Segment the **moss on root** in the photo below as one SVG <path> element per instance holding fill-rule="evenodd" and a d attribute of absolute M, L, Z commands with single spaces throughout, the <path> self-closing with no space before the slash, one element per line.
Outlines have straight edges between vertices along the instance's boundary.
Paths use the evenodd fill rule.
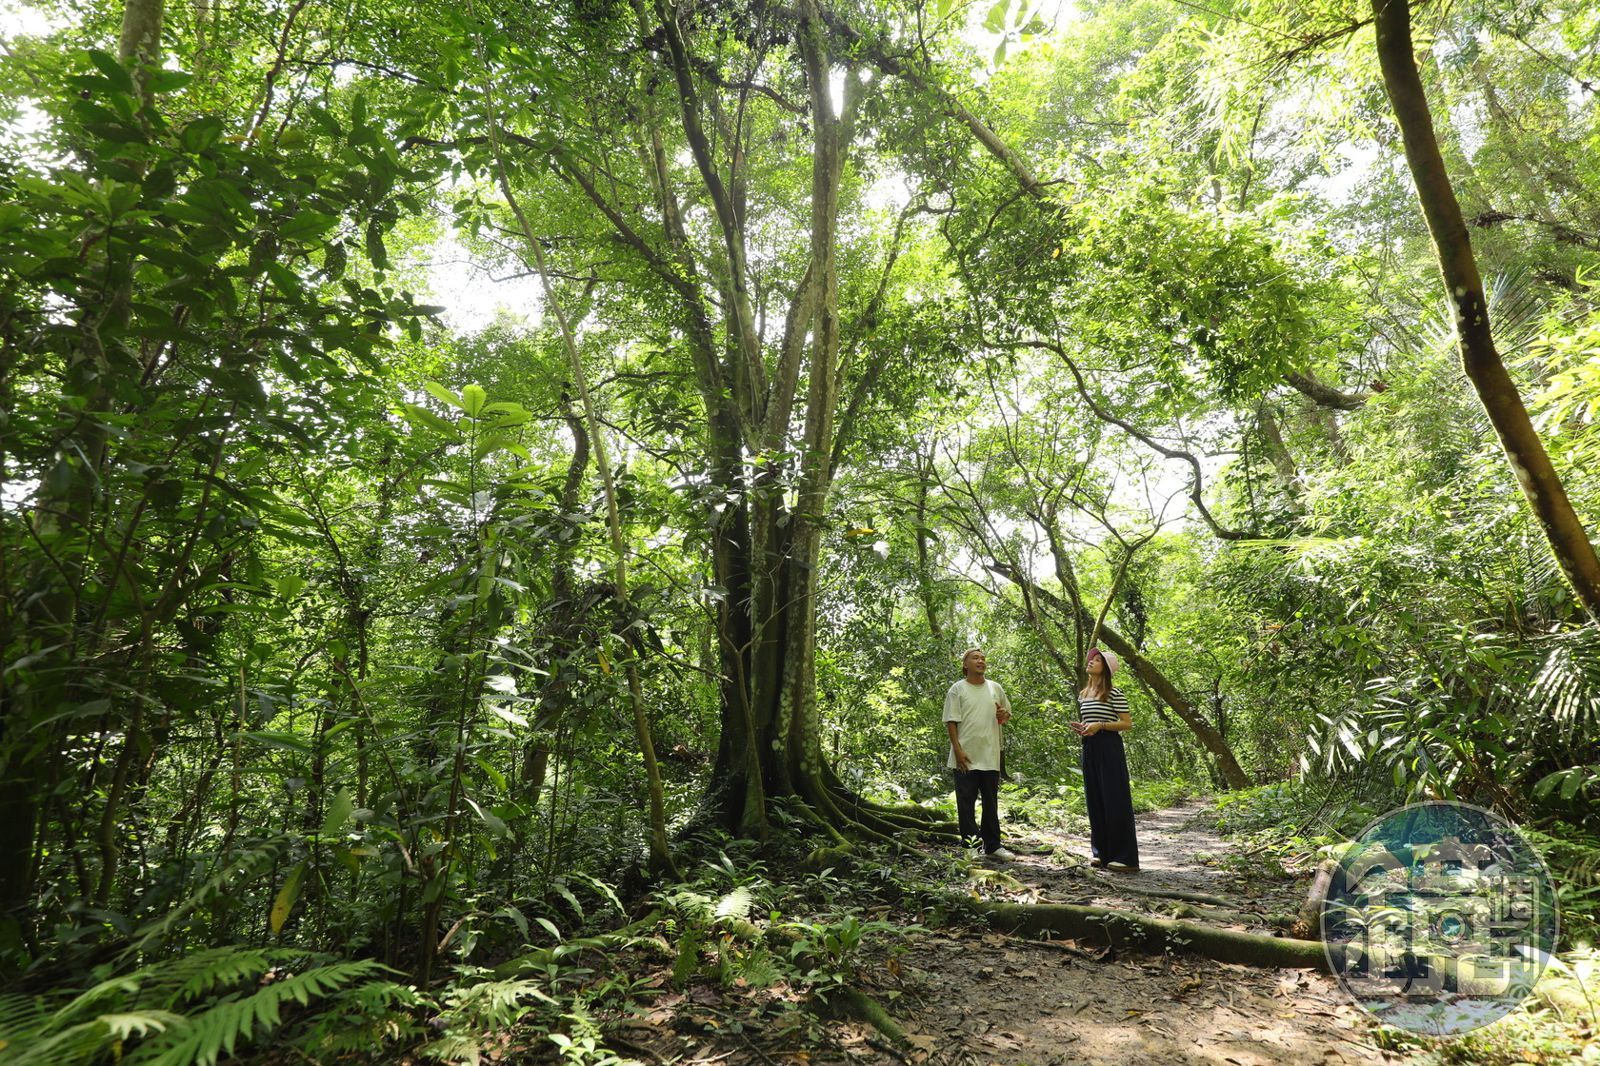
<path fill-rule="evenodd" d="M 1265 936 L 1187 922 L 1132 914 L 1100 907 L 1060 904 L 1023 905 L 975 900 L 974 905 L 995 929 L 1020 936 L 1031 937 L 1057 936 L 1151 953 L 1192 952 L 1223 962 L 1270 967 L 1309 968 L 1328 973 L 1329 965 L 1322 942 Z"/>

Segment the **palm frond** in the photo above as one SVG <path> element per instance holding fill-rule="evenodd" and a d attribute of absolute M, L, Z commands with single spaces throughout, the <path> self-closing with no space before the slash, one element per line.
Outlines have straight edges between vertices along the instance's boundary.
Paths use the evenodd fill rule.
<path fill-rule="evenodd" d="M 1545 334 L 1546 319 L 1550 308 L 1541 284 L 1529 271 L 1521 269 L 1494 274 L 1485 286 L 1485 296 L 1496 348 L 1504 359 L 1514 361 L 1528 354 Z M 1456 345 L 1455 319 L 1457 314 L 1456 306 L 1447 298 L 1441 298 L 1431 311 L 1402 336 L 1417 352 L 1436 353 L 1453 351 Z"/>
<path fill-rule="evenodd" d="M 1593 746 L 1600 732 L 1600 665 L 1600 626 L 1592 624 L 1544 638 L 1545 656 L 1527 692 L 1526 701 L 1531 714 L 1549 724 L 1549 737 L 1580 762 L 1593 753 L 1578 750 L 1584 746 Z"/>

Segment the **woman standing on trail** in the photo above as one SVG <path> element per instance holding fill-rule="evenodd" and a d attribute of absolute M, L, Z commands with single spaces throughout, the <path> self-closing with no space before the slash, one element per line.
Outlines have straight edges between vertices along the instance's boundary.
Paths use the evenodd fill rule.
<path fill-rule="evenodd" d="M 1115 654 L 1098 648 L 1090 650 L 1087 660 L 1088 682 L 1079 694 L 1080 720 L 1070 724 L 1083 739 L 1081 764 L 1091 833 L 1092 865 L 1103 868 L 1112 862 L 1137 871 L 1139 862 L 1129 776 L 1122 734 L 1132 726 L 1126 695 L 1112 685 L 1112 677 L 1119 664 Z"/>

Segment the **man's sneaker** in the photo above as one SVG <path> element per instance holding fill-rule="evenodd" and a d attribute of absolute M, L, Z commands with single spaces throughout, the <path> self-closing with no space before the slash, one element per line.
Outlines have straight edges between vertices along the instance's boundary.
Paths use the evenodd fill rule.
<path fill-rule="evenodd" d="M 992 860 L 1009 862 L 1017 859 L 1016 854 L 1002 846 L 991 852 L 987 853 L 987 857 Z"/>

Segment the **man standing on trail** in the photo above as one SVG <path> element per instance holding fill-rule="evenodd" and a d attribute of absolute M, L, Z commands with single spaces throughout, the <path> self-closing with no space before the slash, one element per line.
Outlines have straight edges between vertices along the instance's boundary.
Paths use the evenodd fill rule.
<path fill-rule="evenodd" d="M 1001 727 L 1011 719 L 1009 700 L 999 684 L 986 678 L 986 657 L 981 648 L 969 648 L 962 656 L 963 679 L 954 683 L 946 694 L 943 717 L 951 743 L 947 767 L 953 771 L 960 834 L 967 846 L 992 858 L 1009 861 L 1016 855 L 1001 846 L 998 812 L 998 792 L 1001 762 Z M 974 806 L 981 794 L 982 802 L 981 830 L 976 822 Z"/>

